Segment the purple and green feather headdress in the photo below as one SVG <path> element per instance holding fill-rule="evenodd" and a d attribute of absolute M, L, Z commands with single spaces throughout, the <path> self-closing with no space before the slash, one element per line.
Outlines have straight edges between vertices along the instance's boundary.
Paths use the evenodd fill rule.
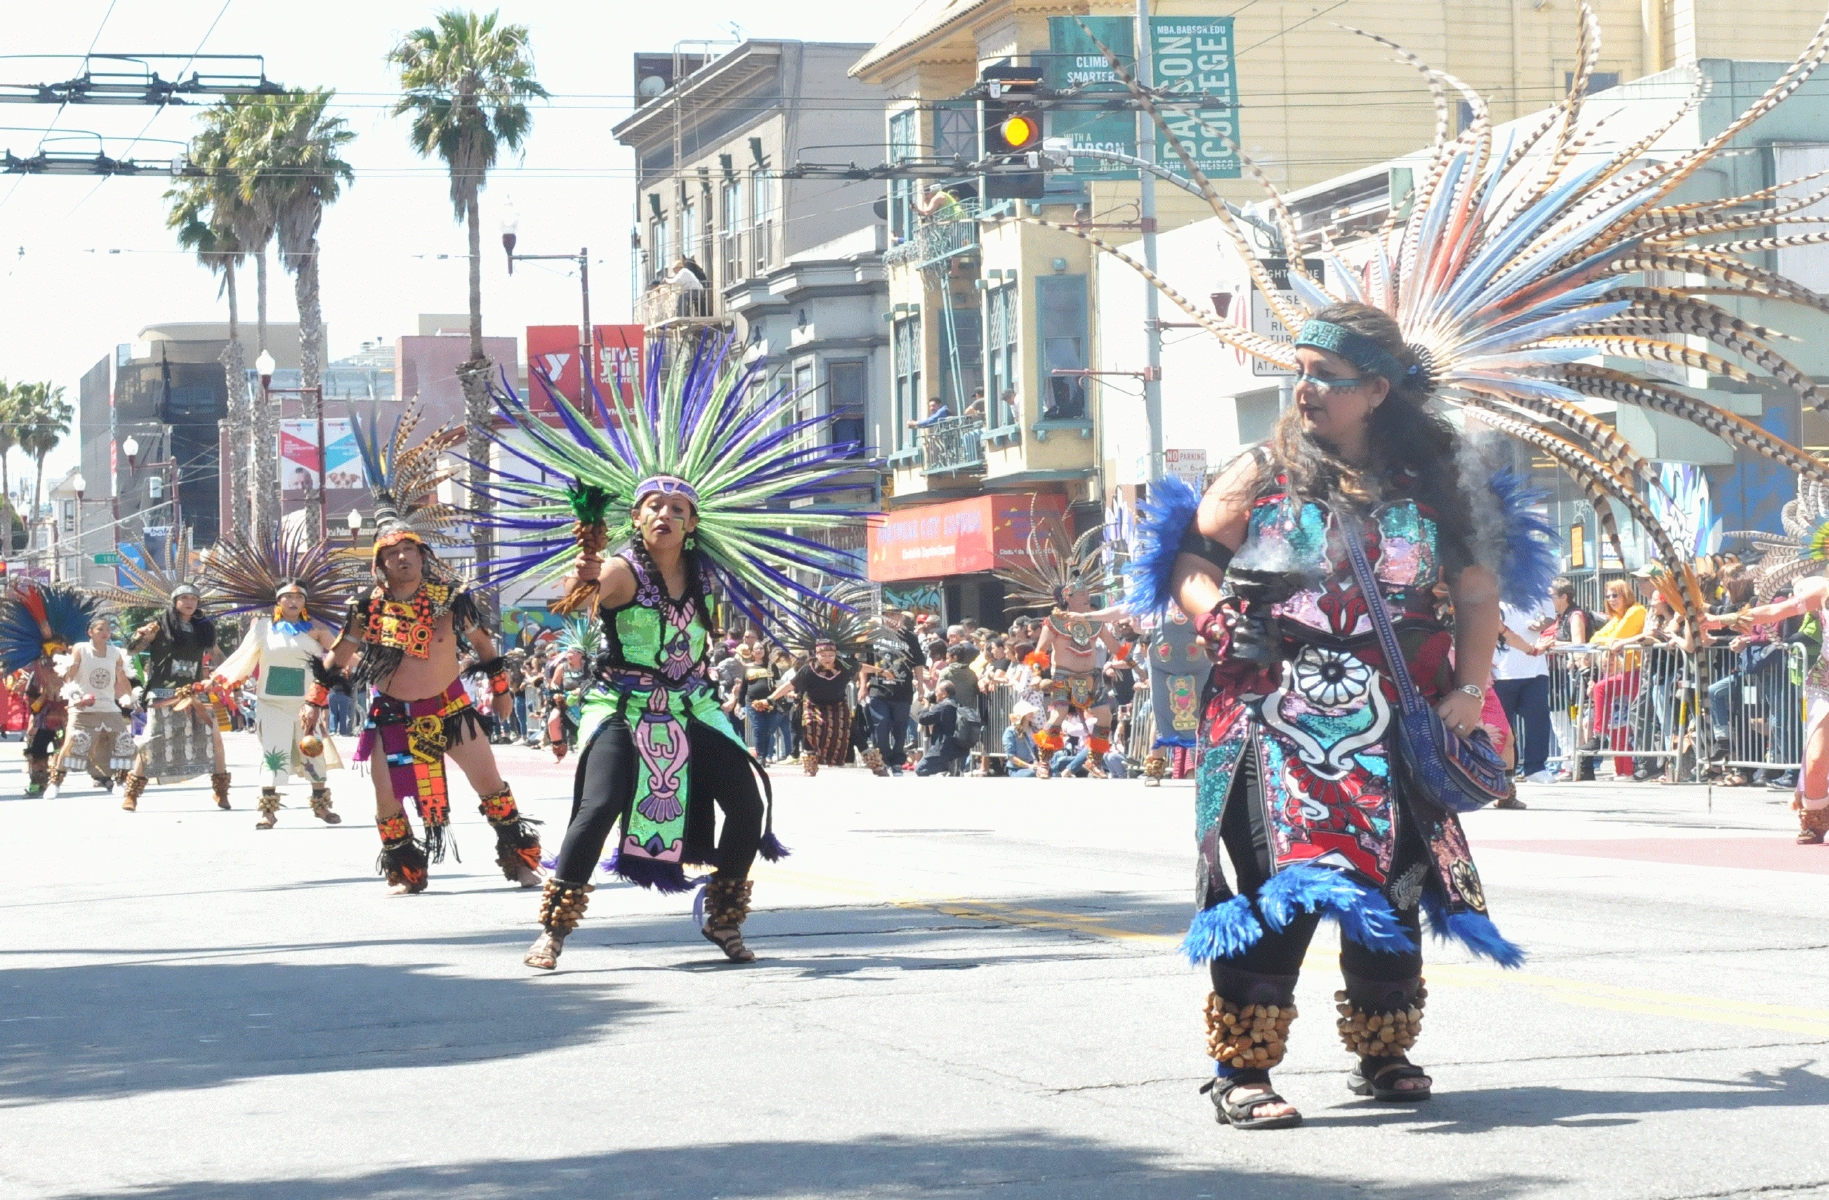
<path fill-rule="evenodd" d="M 796 579 L 796 572 L 840 579 L 857 579 L 862 564 L 855 554 L 832 548 L 804 534 L 863 520 L 863 511 L 794 506 L 841 490 L 840 477 L 858 469 L 859 445 L 825 441 L 830 416 L 795 419 L 795 392 L 766 389 L 762 361 L 742 362 L 740 344 L 713 336 L 656 343 L 647 350 L 642 395 L 632 403 L 591 390 L 591 413 L 572 403 L 536 372 L 533 385 L 544 390 L 559 421 L 552 425 L 509 387 L 490 388 L 498 412 L 520 437 L 495 437 L 504 454 L 532 471 L 498 470 L 480 489 L 494 502 L 494 512 L 474 518 L 503 531 L 502 542 L 518 551 L 492 563 L 481 582 L 493 586 L 524 576 L 555 578 L 572 573 L 581 552 L 577 530 L 600 526 L 611 547 L 635 537 L 630 511 L 643 496 L 656 492 L 687 496 L 697 511 L 696 546 L 704 576 L 739 610 L 784 642 L 807 624 L 804 610 L 828 598 Z"/>

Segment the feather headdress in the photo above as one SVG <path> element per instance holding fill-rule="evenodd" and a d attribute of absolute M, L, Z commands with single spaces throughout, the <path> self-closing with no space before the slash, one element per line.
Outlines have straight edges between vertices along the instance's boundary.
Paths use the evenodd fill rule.
<path fill-rule="evenodd" d="M 128 587 L 111 584 L 90 585 L 82 589 L 96 596 L 128 609 L 168 609 L 172 604 L 176 594 L 187 590 L 201 598 L 205 584 L 203 580 L 183 573 L 151 565 L 153 555 L 144 556 L 149 565 L 141 566 L 123 553 L 118 566 L 128 579 Z"/>
<path fill-rule="evenodd" d="M 64 585 L 40 585 L 24 584 L 0 600 L 0 668 L 9 673 L 30 666 L 42 657 L 50 657 L 64 652 L 87 636 L 89 622 L 100 612 L 97 599 Z"/>
<path fill-rule="evenodd" d="M 1114 55 L 1110 61 L 1188 171 L 1181 185 L 1207 198 L 1223 232 L 1284 325 L 1295 331 L 1326 306 L 1351 301 L 1378 308 L 1396 320 L 1436 398 L 1531 446 L 1579 481 L 1612 536 L 1616 504 L 1646 528 L 1661 559 L 1684 578 L 1685 612 L 1696 618 L 1702 605 L 1689 566 L 1644 500 L 1646 466 L 1615 431 L 1583 410 L 1589 400 L 1608 400 L 1678 417 L 1818 483 L 1829 483 L 1829 465 L 1750 421 L 1662 380 L 1605 365 L 1618 358 L 1698 370 L 1739 382 L 1759 381 L 1821 409 L 1829 399 L 1772 344 L 1785 335 L 1737 317 L 1710 297 L 1780 301 L 1829 312 L 1829 300 L 1745 257 L 1825 239 L 1829 234 L 1780 231 L 1829 191 L 1783 198 L 1784 185 L 1746 194 L 1678 203 L 1671 196 L 1725 146 L 1796 91 L 1829 54 L 1829 16 L 1801 54 L 1760 97 L 1701 146 L 1667 158 L 1647 160 L 1658 140 L 1700 105 L 1707 90 L 1703 80 L 1641 137 L 1626 143 L 1603 130 L 1609 114 L 1587 120 L 1583 100 L 1599 55 L 1599 24 L 1587 0 L 1580 0 L 1581 36 L 1568 94 L 1545 118 L 1497 146 L 1487 102 L 1472 88 L 1384 38 L 1357 30 L 1423 73 L 1436 100 L 1437 136 L 1403 221 L 1394 216 L 1367 240 L 1338 249 L 1323 235 L 1315 249 L 1328 267 L 1322 278 L 1309 274 L 1295 221 L 1282 198 L 1242 152 L 1246 171 L 1263 186 L 1286 249 L 1293 300 L 1282 298 L 1250 240 L 1153 103 Z M 1261 360 L 1294 370 L 1294 348 L 1215 319 L 1122 252 L 1083 228 L 1024 217 L 1088 241 L 1137 269 L 1219 340 Z M 1472 118 L 1458 137 L 1448 137 L 1449 91 L 1461 97 Z M 1684 287 L 1654 282 L 1666 274 L 1685 277 Z"/>
<path fill-rule="evenodd" d="M 1799 479 L 1797 497 L 1785 505 L 1781 512 L 1782 535 L 1756 531 L 1734 531 L 1723 534 L 1723 539 L 1746 541 L 1763 554 L 1753 572 L 1757 596 L 1762 603 L 1797 579 L 1829 568 L 1829 487 L 1814 480 Z"/>
<path fill-rule="evenodd" d="M 1024 555 L 1012 558 L 992 573 L 1008 586 L 1007 605 L 1018 608 L 1052 608 L 1064 605 L 1068 596 L 1077 590 L 1102 595 L 1112 583 L 1105 568 L 1101 527 L 1093 526 L 1076 539 L 1070 538 L 1059 515 L 1036 513 L 1032 505 Z"/>
<path fill-rule="evenodd" d="M 496 508 L 473 519 L 498 528 L 519 552 L 492 563 L 482 582 L 492 587 L 523 574 L 555 579 L 574 570 L 584 541 L 597 551 L 633 537 L 632 508 L 648 490 L 665 490 L 691 498 L 699 521 L 694 536 L 703 573 L 733 606 L 782 641 L 802 619 L 799 607 L 825 598 L 793 577 L 794 569 L 843 578 L 858 577 L 857 556 L 788 532 L 786 526 L 809 530 L 862 520 L 863 512 L 789 508 L 794 500 L 813 500 L 834 490 L 837 478 L 857 467 L 855 443 L 820 443 L 830 416 L 793 419 L 794 392 L 765 390 L 762 361 L 743 363 L 729 338 L 710 337 L 659 341 L 646 354 L 643 395 L 632 404 L 616 394 L 608 404 L 592 386 L 596 422 L 535 373 L 560 423 L 555 427 L 536 415 L 511 388 L 491 388 L 498 411 L 525 441 L 496 440 L 505 454 L 536 470 L 534 476 L 503 473 L 479 486 Z M 553 610 L 570 612 L 583 598 L 570 595 Z"/>
<path fill-rule="evenodd" d="M 358 413 L 351 411 L 352 430 L 362 461 L 375 507 L 375 539 L 371 554 L 378 555 L 383 549 L 406 539 L 423 545 L 450 544 L 446 529 L 460 519 L 457 511 L 437 498 L 438 487 L 455 476 L 455 468 L 440 465 L 440 456 L 463 439 L 461 433 L 445 424 L 415 443 L 411 438 L 423 419 L 423 412 L 415 402 L 397 418 L 384 444 L 378 416 L 372 413 L 365 426 Z"/>
<path fill-rule="evenodd" d="M 303 590 L 307 612 L 326 619 L 343 609 L 355 584 L 347 569 L 338 566 L 329 547 L 301 533 L 284 532 L 261 544 L 239 537 L 217 544 L 206 561 L 207 600 L 223 605 L 224 614 L 271 610 L 282 586 L 293 585 Z"/>
<path fill-rule="evenodd" d="M 604 646 L 601 630 L 597 623 L 586 617 L 572 616 L 567 617 L 557 636 L 556 645 L 560 654 L 575 650 L 584 656 L 586 663 L 592 662 Z"/>
<path fill-rule="evenodd" d="M 855 582 L 843 582 L 824 590 L 829 592 L 829 599 L 812 602 L 805 610 L 805 624 L 795 630 L 789 645 L 811 657 L 820 645 L 832 645 L 836 651 L 839 663 L 850 669 L 854 668 L 871 644 L 878 625 L 870 613 L 872 594 L 868 585 Z"/>

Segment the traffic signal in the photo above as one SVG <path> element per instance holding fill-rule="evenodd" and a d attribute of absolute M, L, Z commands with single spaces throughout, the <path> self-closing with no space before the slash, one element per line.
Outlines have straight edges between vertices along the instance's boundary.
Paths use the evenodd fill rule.
<path fill-rule="evenodd" d="M 984 68 L 981 74 L 983 98 L 981 102 L 983 145 L 989 168 L 985 176 L 983 194 L 988 199 L 1040 199 L 1045 192 L 1046 176 L 1041 169 L 1011 172 L 1008 168 L 1024 164 L 1039 168 L 1043 133 L 1043 118 L 1034 101 L 1042 76 L 1040 68 L 1016 66 L 1001 63 Z"/>

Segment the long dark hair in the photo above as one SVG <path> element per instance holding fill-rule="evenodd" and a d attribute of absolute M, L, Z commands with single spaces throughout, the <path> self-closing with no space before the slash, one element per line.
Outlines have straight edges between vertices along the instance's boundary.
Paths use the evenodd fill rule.
<path fill-rule="evenodd" d="M 214 649 L 217 644 L 217 631 L 214 621 L 203 613 L 200 603 L 190 620 L 191 634 L 201 649 Z M 181 622 L 174 599 L 159 616 L 160 629 L 165 638 L 175 644 L 182 635 L 180 627 Z"/>
<path fill-rule="evenodd" d="M 1466 503 L 1461 494 L 1457 455 L 1461 442 L 1456 428 L 1428 404 L 1432 387 L 1426 362 L 1403 339 L 1398 323 L 1383 311 L 1358 303 L 1340 303 L 1321 310 L 1314 317 L 1376 341 L 1405 371 L 1390 382 L 1387 398 L 1368 415 L 1368 465 L 1349 464 L 1325 444 L 1309 436 L 1302 427 L 1299 410 L 1293 405 L 1280 416 L 1270 440 L 1276 467 L 1286 475 L 1292 494 L 1333 507 L 1365 512 L 1385 498 L 1385 484 L 1404 472 L 1414 473 L 1408 489 L 1418 502 L 1432 509 L 1443 549 L 1452 548 L 1456 560 L 1465 562 L 1471 550 L 1472 532 Z"/>
<path fill-rule="evenodd" d="M 682 558 L 687 574 L 687 594 L 695 604 L 700 618 L 708 633 L 707 647 L 723 633 L 716 620 L 715 609 L 702 561 L 702 551 L 695 549 L 682 549 Z M 654 582 L 665 594 L 666 586 L 663 573 L 648 551 L 638 528 L 627 544 Z"/>

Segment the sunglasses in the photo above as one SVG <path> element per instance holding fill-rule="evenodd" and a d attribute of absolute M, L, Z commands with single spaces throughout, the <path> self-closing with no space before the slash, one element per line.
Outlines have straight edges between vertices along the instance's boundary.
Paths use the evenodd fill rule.
<path fill-rule="evenodd" d="M 1303 372 L 1298 371 L 1294 376 L 1292 387 L 1307 383 L 1323 396 L 1351 390 L 1369 382 L 1367 378 L 1361 377 L 1339 380 L 1326 379 Z"/>

